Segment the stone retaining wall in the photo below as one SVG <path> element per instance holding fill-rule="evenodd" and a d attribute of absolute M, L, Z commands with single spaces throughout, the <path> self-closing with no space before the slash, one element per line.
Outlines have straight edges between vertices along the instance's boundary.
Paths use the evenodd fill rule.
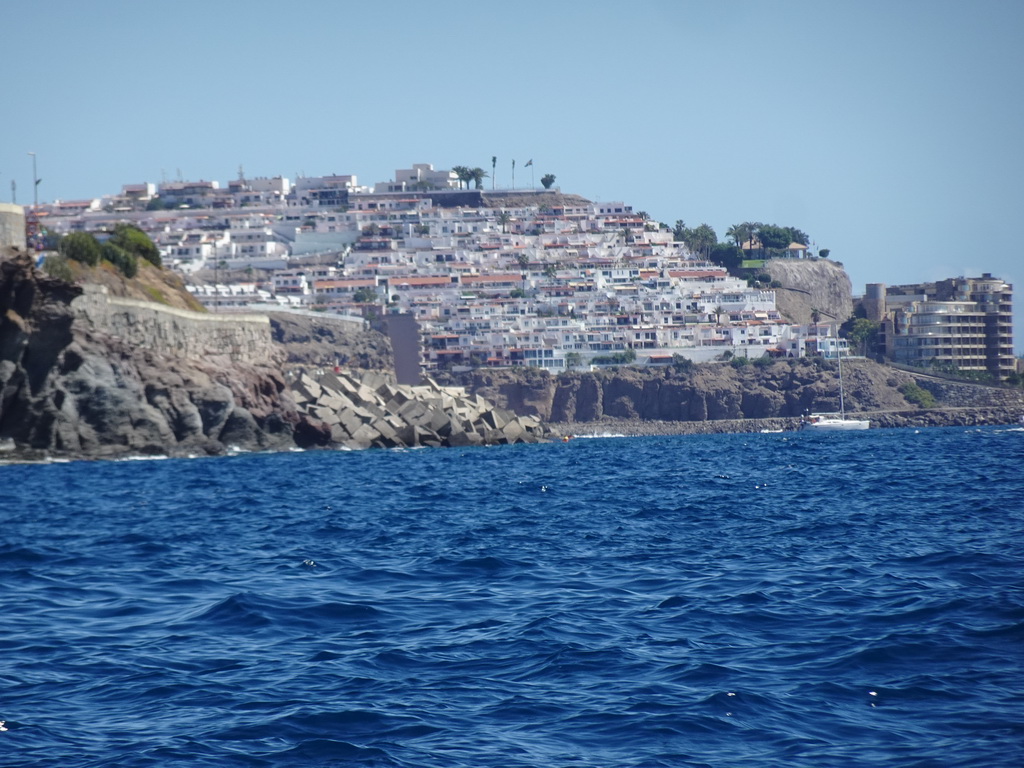
<path fill-rule="evenodd" d="M 1024 407 L 1024 390 L 956 382 L 944 381 L 921 377 L 915 377 L 917 384 L 934 395 L 938 402 L 947 407 L 993 407 L 997 408 Z"/>
<path fill-rule="evenodd" d="M 92 331 L 115 337 L 134 347 L 151 349 L 159 354 L 190 359 L 209 359 L 226 358 L 233 362 L 256 364 L 274 360 L 279 354 L 271 340 L 269 319 L 265 315 L 247 314 L 220 315 L 199 313 L 132 299 L 110 296 L 103 286 L 85 286 L 86 292 L 72 303 L 76 316 L 76 324 Z"/>

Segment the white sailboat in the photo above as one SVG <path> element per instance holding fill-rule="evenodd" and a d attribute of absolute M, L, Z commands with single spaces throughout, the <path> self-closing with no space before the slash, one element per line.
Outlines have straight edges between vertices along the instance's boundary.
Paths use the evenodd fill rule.
<path fill-rule="evenodd" d="M 812 413 L 801 421 L 801 429 L 827 431 L 867 430 L 870 424 L 868 419 L 848 419 L 845 414 L 845 407 L 842 369 L 841 352 L 837 345 L 837 353 L 839 376 L 840 413 Z"/>

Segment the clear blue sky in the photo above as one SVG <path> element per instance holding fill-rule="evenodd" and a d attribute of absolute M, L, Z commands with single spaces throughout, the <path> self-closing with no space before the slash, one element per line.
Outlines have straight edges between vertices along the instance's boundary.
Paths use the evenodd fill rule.
<path fill-rule="evenodd" d="M 860 0 L 689 2 L 685 0 L 466 2 L 348 2 L 334 1 L 20 2 L 5 0 L 0 8 L 0 45 L 5 73 L 0 128 L 0 201 L 10 201 L 10 180 L 17 181 L 18 203 L 32 202 L 31 150 L 37 153 L 40 200 L 75 199 L 117 192 L 123 184 L 174 178 L 231 180 L 243 164 L 247 176 L 350 174 L 371 185 L 416 162 L 489 167 L 498 156 L 498 185 L 509 184 L 511 159 L 517 160 L 517 186 L 528 184 L 531 157 L 537 177 L 553 172 L 561 189 L 596 200 L 622 200 L 666 223 L 711 224 L 722 238 L 729 225 L 749 219 L 798 227 L 845 265 L 859 293 L 866 282 L 904 283 L 991 271 L 1016 285 L 1015 347 L 1024 350 L 1024 269 L 1016 229 L 1024 210 L 1024 1 Z"/>

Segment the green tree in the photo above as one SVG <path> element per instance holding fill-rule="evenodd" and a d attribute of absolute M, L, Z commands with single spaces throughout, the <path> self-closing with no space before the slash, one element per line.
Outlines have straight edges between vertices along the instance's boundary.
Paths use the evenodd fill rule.
<path fill-rule="evenodd" d="M 96 266 L 102 258 L 101 247 L 92 233 L 74 232 L 63 237 L 60 242 L 58 248 L 59 253 L 69 259 L 91 266 Z"/>
<path fill-rule="evenodd" d="M 496 169 L 497 157 L 492 155 L 492 171 L 491 175 L 492 181 L 492 191 L 495 187 L 496 175 Z"/>
<path fill-rule="evenodd" d="M 720 243 L 713 248 L 708 256 L 708 260 L 715 264 L 723 266 L 731 272 L 735 272 L 739 267 L 743 260 L 743 250 L 737 246 L 731 246 L 727 243 Z"/>
<path fill-rule="evenodd" d="M 128 224 L 117 224 L 108 242 L 119 247 L 128 253 L 145 260 L 157 267 L 162 267 L 162 261 L 159 250 L 146 233 L 134 225 Z"/>
<path fill-rule="evenodd" d="M 565 358 L 566 368 L 575 368 L 580 366 L 583 362 L 583 358 L 581 353 L 575 351 L 566 353 Z"/>
<path fill-rule="evenodd" d="M 790 243 L 798 243 L 807 246 L 810 242 L 809 236 L 798 228 L 790 227 L 783 228 L 788 231 L 790 239 Z"/>
<path fill-rule="evenodd" d="M 541 181 L 542 185 L 545 189 L 550 189 L 554 183 L 556 179 L 556 175 L 548 173 L 541 177 Z"/>
<path fill-rule="evenodd" d="M 818 256 L 821 258 L 828 258 L 830 253 L 830 249 L 820 249 L 818 252 Z"/>
<path fill-rule="evenodd" d="M 675 222 L 673 229 L 673 237 L 676 242 L 685 242 L 688 230 L 685 224 L 684 220 L 680 219 Z"/>
<path fill-rule="evenodd" d="M 847 339 L 854 343 L 859 347 L 861 355 L 867 355 L 869 347 L 874 348 L 877 341 L 877 336 L 881 326 L 879 322 L 873 321 L 866 318 L 856 318 L 844 325 L 842 329 Z"/>
<path fill-rule="evenodd" d="M 792 241 L 792 232 L 787 228 L 779 227 L 775 225 L 760 225 L 757 230 L 756 235 L 763 248 L 771 250 L 782 250 L 787 249 Z"/>
<path fill-rule="evenodd" d="M 476 189 L 483 189 L 483 179 L 489 176 L 482 168 L 476 167 L 470 170 L 470 178 L 474 183 Z"/>
<path fill-rule="evenodd" d="M 502 233 L 507 233 L 507 226 L 512 220 L 511 214 L 507 211 L 502 210 L 497 217 L 497 222 L 502 228 Z"/>
<path fill-rule="evenodd" d="M 371 288 L 363 286 L 356 290 L 353 295 L 353 300 L 357 303 L 365 303 L 374 302 L 377 298 L 377 292 Z"/>

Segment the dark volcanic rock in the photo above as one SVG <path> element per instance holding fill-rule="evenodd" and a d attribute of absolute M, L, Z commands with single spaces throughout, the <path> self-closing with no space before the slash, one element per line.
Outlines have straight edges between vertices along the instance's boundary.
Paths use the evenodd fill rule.
<path fill-rule="evenodd" d="M 796 419 L 809 412 L 839 411 L 838 368 L 834 362 L 806 359 L 757 364 L 704 364 L 681 370 L 669 368 L 627 368 L 565 373 L 555 377 L 534 371 L 481 371 L 438 379 L 466 386 L 468 390 L 521 414 L 534 414 L 553 424 L 606 423 L 610 420 L 629 423 L 688 422 L 736 422 L 741 420 Z M 901 424 L 908 412 L 915 417 L 909 423 L 920 424 L 928 420 L 899 392 L 899 386 L 916 380 L 913 375 L 865 360 L 851 360 L 844 363 L 845 406 L 848 412 L 870 413 L 877 426 Z M 1002 413 L 1001 421 L 1014 421 L 1024 404 L 1021 391 L 965 384 L 953 385 L 921 380 L 920 385 L 933 391 L 940 405 L 952 408 L 984 408 L 993 413 Z M 935 417 L 934 423 L 946 423 L 946 417 Z"/>
<path fill-rule="evenodd" d="M 387 336 L 376 331 L 360 329 L 351 323 L 336 319 L 328 315 L 318 316 L 282 312 L 270 314 L 272 339 L 286 351 L 286 363 L 332 367 L 338 364 L 345 367 L 373 370 L 393 370 L 394 364 L 392 348 Z"/>
<path fill-rule="evenodd" d="M 0 263 L 0 439 L 12 438 L 18 448 L 82 457 L 107 457 L 135 453 L 181 454 L 194 452 L 221 453 L 230 445 L 246 449 L 263 449 L 292 444 L 291 431 L 303 418 L 295 409 L 275 359 L 257 365 L 221 360 L 190 360 L 126 344 L 118 338 L 79 324 L 71 301 L 83 292 L 80 287 L 52 279 L 37 271 L 27 253 L 8 254 Z"/>

